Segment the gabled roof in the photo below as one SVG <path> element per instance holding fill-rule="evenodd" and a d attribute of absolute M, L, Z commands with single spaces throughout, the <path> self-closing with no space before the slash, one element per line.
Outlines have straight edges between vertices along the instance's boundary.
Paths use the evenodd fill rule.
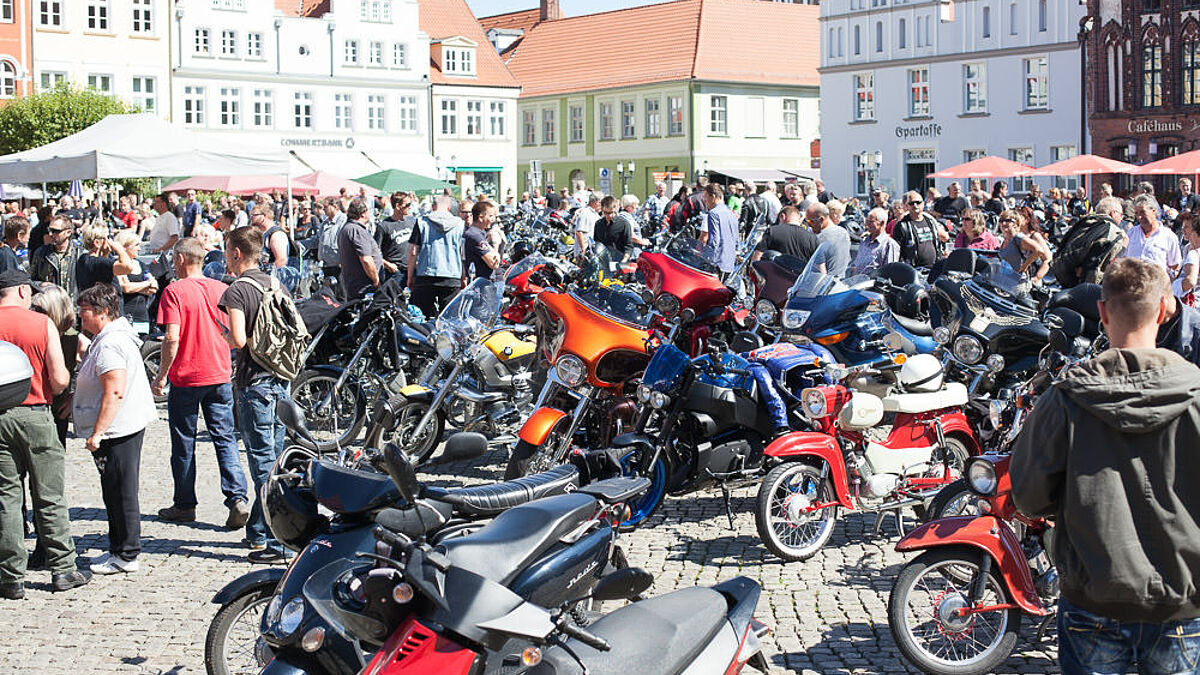
<path fill-rule="evenodd" d="M 491 29 L 514 29 L 527 31 L 540 22 L 540 7 L 517 11 L 491 16 L 478 18 L 478 21 L 485 32 Z"/>
<path fill-rule="evenodd" d="M 441 63 L 431 56 L 430 80 L 435 84 L 453 84 L 502 87 L 520 87 L 519 83 L 492 47 L 479 23 L 464 0 L 420 0 L 419 5 L 419 26 L 434 42 L 457 36 L 463 37 L 479 45 L 475 52 L 476 76 L 445 76 L 441 69 Z"/>
<path fill-rule="evenodd" d="M 523 97 L 543 96 L 688 79 L 798 86 L 818 86 L 819 44 L 818 7 L 758 0 L 679 0 L 671 2 L 537 23 L 505 55 L 509 68 L 521 84 Z"/>

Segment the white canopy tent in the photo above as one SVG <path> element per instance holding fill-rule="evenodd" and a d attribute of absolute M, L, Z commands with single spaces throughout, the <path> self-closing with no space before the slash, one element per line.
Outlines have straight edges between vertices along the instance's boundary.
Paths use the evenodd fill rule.
<path fill-rule="evenodd" d="M 40 147 L 0 157 L 0 183 L 38 183 L 88 179 L 221 175 L 289 175 L 289 157 L 283 150 L 262 150 L 239 145 L 225 150 L 192 132 L 169 123 L 150 113 L 112 115 L 81 131 Z"/>

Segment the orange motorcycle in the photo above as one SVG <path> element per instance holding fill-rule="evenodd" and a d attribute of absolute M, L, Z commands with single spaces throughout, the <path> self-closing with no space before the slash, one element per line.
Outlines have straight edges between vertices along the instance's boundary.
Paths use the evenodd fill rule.
<path fill-rule="evenodd" d="M 521 429 L 506 469 L 506 477 L 510 479 L 560 464 L 574 445 L 591 448 L 605 447 L 614 436 L 633 426 L 637 413 L 632 381 L 643 373 L 656 343 L 648 326 L 648 307 L 638 294 L 616 286 L 595 285 L 566 292 L 543 291 L 536 298 L 535 311 L 539 347 L 549 371 L 532 414 Z"/>

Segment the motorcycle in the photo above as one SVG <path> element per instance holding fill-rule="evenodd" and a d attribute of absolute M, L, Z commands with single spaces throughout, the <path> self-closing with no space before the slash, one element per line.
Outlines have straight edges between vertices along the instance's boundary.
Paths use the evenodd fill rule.
<path fill-rule="evenodd" d="M 1017 641 L 1023 615 L 1040 620 L 1039 640 L 1053 621 L 1059 585 L 1057 572 L 1053 565 L 1053 524 L 1044 519 L 1027 517 L 1017 511 L 1010 495 L 1009 457 L 983 456 L 972 459 L 965 471 L 970 488 L 985 506 L 978 515 L 950 517 L 924 524 L 903 537 L 896 547 L 899 552 L 924 551 L 901 570 L 893 585 L 888 604 L 889 626 L 902 655 L 924 672 L 936 674 L 974 675 L 992 672 L 1009 657 Z"/>
<path fill-rule="evenodd" d="M 765 344 L 777 342 L 782 335 L 780 316 L 787 302 L 789 291 L 805 268 L 805 261 L 794 256 L 768 253 L 759 260 L 750 263 L 749 276 L 754 292 L 754 304 L 755 330 Z"/>
<path fill-rule="evenodd" d="M 734 291 L 721 282 L 721 271 L 701 255 L 702 247 L 696 240 L 676 237 L 669 242 L 663 252 L 644 251 L 637 259 L 637 270 L 645 281 L 657 319 L 675 322 L 686 308 L 692 310 L 694 317 L 676 336 L 680 347 L 694 356 L 704 353 L 708 339 L 716 337 L 729 345 L 740 318 L 744 320 L 746 313 L 730 305 L 735 299 Z M 663 328 L 663 324 L 657 320 L 650 323 L 653 328 Z"/>
<path fill-rule="evenodd" d="M 784 560 L 805 560 L 819 551 L 830 538 L 840 509 L 877 512 L 876 532 L 882 524 L 883 513 L 894 512 L 899 530 L 904 531 L 900 509 L 909 506 L 922 507 L 944 486 L 959 478 L 970 456 L 978 454 L 979 446 L 962 410 L 968 401 L 965 387 L 958 383 L 943 383 L 940 364 L 933 355 L 896 356 L 902 362 L 897 389 L 882 398 L 863 391 L 852 391 L 842 384 L 817 386 L 801 392 L 802 410 L 820 431 L 796 431 L 777 438 L 764 450 L 766 466 L 770 468 L 758 491 L 755 518 L 758 532 L 767 548 Z M 843 382 L 861 377 L 866 366 L 835 370 L 834 380 Z M 885 413 L 893 413 L 890 432 L 872 431 L 882 423 Z"/>
<path fill-rule="evenodd" d="M 510 300 L 501 313 L 501 318 L 512 324 L 524 324 L 533 317 L 534 302 L 537 295 L 548 288 L 559 289 L 570 272 L 563 263 L 540 255 L 527 255 L 518 262 L 513 264 L 505 273 L 505 295 Z"/>

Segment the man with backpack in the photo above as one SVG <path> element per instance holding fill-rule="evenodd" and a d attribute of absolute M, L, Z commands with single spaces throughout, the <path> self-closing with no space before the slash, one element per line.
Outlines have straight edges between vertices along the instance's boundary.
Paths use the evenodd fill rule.
<path fill-rule="evenodd" d="M 904 203 L 909 211 L 896 225 L 891 235 L 900 246 L 900 260 L 915 267 L 931 267 L 942 255 L 942 242 L 948 241 L 948 235 L 932 216 L 924 211 L 924 200 L 919 192 L 909 191 L 904 196 Z"/>
<path fill-rule="evenodd" d="M 277 401 L 287 398 L 290 384 L 301 367 L 308 334 L 290 295 L 277 279 L 259 269 L 257 263 L 262 249 L 262 238 L 251 226 L 233 230 L 227 237 L 226 262 L 229 273 L 237 278 L 221 296 L 218 306 L 228 314 L 229 324 L 224 336 L 228 345 L 238 350 L 234 365 L 233 382 L 237 407 L 237 426 L 245 446 L 255 497 L 246 525 L 247 541 L 251 549 L 249 562 L 265 564 L 285 562 L 285 549 L 273 536 L 264 519 L 261 492 L 273 465 L 285 445 L 285 428 L 276 413 Z"/>

